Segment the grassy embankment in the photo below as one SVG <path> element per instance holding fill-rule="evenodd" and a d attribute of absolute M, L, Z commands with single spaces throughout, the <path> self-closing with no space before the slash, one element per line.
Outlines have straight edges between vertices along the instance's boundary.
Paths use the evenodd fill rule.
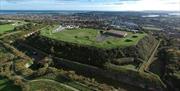
<path fill-rule="evenodd" d="M 36 90 L 43 91 L 73 91 L 73 90 L 65 86 L 62 85 L 64 84 L 61 84 L 58 82 L 51 80 L 41 79 L 43 80 L 34 80 L 30 82 L 29 83 L 30 87 L 30 91 L 38 91 Z"/>

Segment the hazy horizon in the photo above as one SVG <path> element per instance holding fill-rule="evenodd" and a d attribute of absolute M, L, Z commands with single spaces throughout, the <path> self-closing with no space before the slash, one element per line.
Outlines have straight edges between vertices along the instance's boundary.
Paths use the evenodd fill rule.
<path fill-rule="evenodd" d="M 52 10 L 77 11 L 180 11 L 180 0 L 42 0 L 44 1 L 38 0 L 1 0 L 0 3 L 0 10 Z"/>

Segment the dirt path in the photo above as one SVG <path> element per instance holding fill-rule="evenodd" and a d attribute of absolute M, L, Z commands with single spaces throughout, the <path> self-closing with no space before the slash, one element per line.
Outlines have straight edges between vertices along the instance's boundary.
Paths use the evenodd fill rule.
<path fill-rule="evenodd" d="M 30 82 L 43 81 L 54 82 L 52 83 L 60 84 L 60 85 L 65 87 L 74 91 L 81 91 L 77 89 L 68 85 L 52 80 L 48 79 L 37 79 L 35 80 L 30 81 Z"/>
<path fill-rule="evenodd" d="M 152 59 L 153 59 L 156 52 L 161 42 L 161 40 L 159 40 L 158 43 L 151 54 L 152 55 L 148 58 L 147 62 L 143 63 L 139 69 L 139 72 L 143 72 L 147 70 L 148 69 L 150 65 L 153 61 Z"/>

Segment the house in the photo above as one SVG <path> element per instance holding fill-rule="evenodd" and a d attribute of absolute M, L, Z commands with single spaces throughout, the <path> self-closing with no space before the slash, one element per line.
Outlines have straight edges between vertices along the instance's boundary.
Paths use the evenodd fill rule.
<path fill-rule="evenodd" d="M 139 31 L 140 30 L 136 30 L 132 29 L 134 30 L 129 30 L 132 31 L 134 33 L 138 33 Z"/>
<path fill-rule="evenodd" d="M 61 26 L 61 24 L 58 28 L 52 31 L 54 33 L 63 31 L 67 29 L 72 29 L 79 28 L 79 26 L 71 25 Z"/>
<path fill-rule="evenodd" d="M 120 37 L 126 37 L 127 36 L 127 32 L 114 30 L 110 30 L 104 33 L 111 36 Z"/>

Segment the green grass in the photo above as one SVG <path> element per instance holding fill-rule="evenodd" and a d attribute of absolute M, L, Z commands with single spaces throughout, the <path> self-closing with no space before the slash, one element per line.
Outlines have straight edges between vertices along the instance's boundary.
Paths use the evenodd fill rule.
<path fill-rule="evenodd" d="M 17 26 L 21 26 L 22 25 L 27 24 L 27 22 L 21 21 L 14 21 L 16 22 L 11 22 L 13 23 L 9 24 L 0 25 L 0 34 L 2 34 L 6 32 L 11 31 Z"/>
<path fill-rule="evenodd" d="M 0 25 L 0 34 L 2 34 L 6 32 L 10 31 L 14 29 L 14 26 L 11 24 L 6 24 L 4 25 Z"/>
<path fill-rule="evenodd" d="M 30 87 L 30 91 L 73 91 L 59 84 L 58 85 L 58 81 L 57 83 L 52 81 L 48 81 L 44 80 L 45 81 L 42 80 L 38 81 L 34 81 L 29 83 Z"/>
<path fill-rule="evenodd" d="M 12 82 L 7 79 L 1 78 L 0 76 L 0 91 L 12 91 L 13 88 L 13 91 L 21 91 L 20 87 L 18 87 L 12 84 L 14 83 Z"/>
<path fill-rule="evenodd" d="M 42 76 L 37 79 L 48 79 L 56 81 L 70 86 L 80 90 L 81 91 L 91 91 L 91 89 L 87 86 L 84 84 L 82 86 L 82 82 L 81 85 L 79 82 L 72 80 L 68 78 L 65 77 L 67 76 L 62 75 L 58 75 L 58 76 L 54 74 L 49 75 L 51 74 L 47 75 L 49 74 Z"/>
<path fill-rule="evenodd" d="M 21 21 L 15 21 L 13 24 L 13 26 L 20 26 L 28 23 L 29 22 Z"/>
<path fill-rule="evenodd" d="M 136 71 L 138 71 L 135 65 L 131 64 L 127 64 L 129 65 L 123 65 L 120 67 L 124 68 Z"/>
<path fill-rule="evenodd" d="M 140 39 L 141 39 L 145 36 L 147 35 L 145 34 L 139 34 L 141 33 L 134 34 L 130 32 L 128 32 L 128 36 L 124 38 L 110 37 L 104 41 L 97 41 L 96 37 L 101 34 L 100 33 L 99 30 L 86 28 L 82 28 L 69 30 L 65 30 L 60 32 L 52 33 L 52 29 L 53 30 L 57 28 L 57 26 L 53 27 L 51 27 L 42 29 L 41 34 L 43 36 L 50 37 L 48 38 L 56 39 L 62 41 L 68 42 L 75 43 L 83 45 L 94 46 L 100 48 L 108 48 L 119 47 L 123 47 L 127 46 L 136 45 Z M 133 38 L 133 37 L 135 35 L 139 37 Z M 127 42 L 128 39 L 133 41 Z"/>

